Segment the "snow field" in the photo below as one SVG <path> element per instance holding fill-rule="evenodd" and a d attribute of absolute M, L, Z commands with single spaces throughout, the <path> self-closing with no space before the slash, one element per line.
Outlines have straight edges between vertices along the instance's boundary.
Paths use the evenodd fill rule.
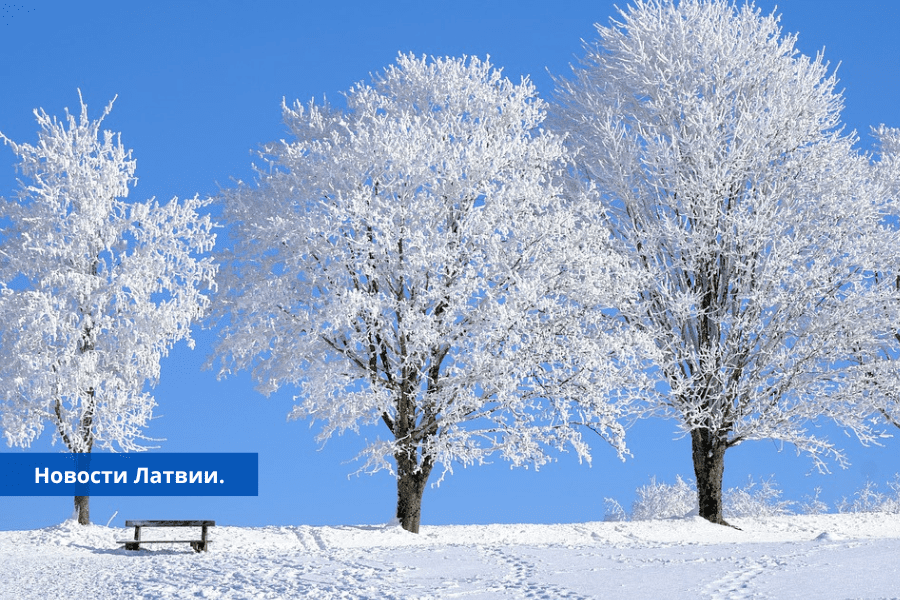
<path fill-rule="evenodd" d="M 698 518 L 616 523 L 605 522 L 553 525 L 424 526 L 418 536 L 391 525 L 384 526 L 213 528 L 210 552 L 196 554 L 186 545 L 160 545 L 136 552 L 125 551 L 114 540 L 128 538 L 133 530 L 98 526 L 80 527 L 70 522 L 39 530 L 0 532 L 0 599 L 89 598 L 100 600 L 119 598 L 165 599 L 172 598 L 254 599 L 285 598 L 346 599 L 478 599 L 697 598 L 718 599 L 761 598 L 899 598 L 900 589 L 900 515 L 844 514 L 733 520 L 741 530 L 712 525 Z"/>

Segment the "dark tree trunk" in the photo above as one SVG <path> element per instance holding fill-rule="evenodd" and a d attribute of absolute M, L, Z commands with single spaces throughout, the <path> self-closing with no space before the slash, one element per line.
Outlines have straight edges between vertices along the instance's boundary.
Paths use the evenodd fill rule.
<path fill-rule="evenodd" d="M 93 402 L 94 394 L 93 390 L 89 390 L 89 395 L 90 401 L 89 410 L 82 416 L 79 433 L 87 449 L 76 451 L 80 454 L 88 454 L 92 451 L 92 447 L 94 439 L 92 427 L 94 403 Z M 82 496 L 76 495 L 74 498 L 74 508 L 77 515 L 77 520 L 80 525 L 90 525 L 89 496 Z M 64 435 L 64 441 L 69 445 L 69 440 Z"/>
<path fill-rule="evenodd" d="M 74 502 L 75 512 L 77 513 L 78 523 L 82 525 L 90 525 L 89 502 L 89 496 L 74 496 Z"/>
<path fill-rule="evenodd" d="M 707 429 L 693 429 L 691 433 L 693 462 L 696 480 L 699 506 L 699 515 L 713 523 L 728 525 L 723 516 L 722 492 L 724 469 L 724 457 L 727 446 L 725 441 L 718 434 Z"/>
<path fill-rule="evenodd" d="M 77 515 L 77 520 L 80 525 L 90 525 L 90 521 L 89 496 L 82 496 L 76 495 L 74 498 L 74 504 L 75 512 Z M 93 436 L 92 435 L 86 436 L 88 447 L 87 453 L 90 453 L 93 440 Z"/>
<path fill-rule="evenodd" d="M 421 465 L 417 464 L 417 457 L 414 447 L 410 453 L 402 453 L 398 452 L 395 456 L 398 466 L 398 494 L 396 515 L 402 527 L 412 533 L 418 533 L 420 528 L 422 498 L 433 464 L 429 458 L 423 459 Z"/>

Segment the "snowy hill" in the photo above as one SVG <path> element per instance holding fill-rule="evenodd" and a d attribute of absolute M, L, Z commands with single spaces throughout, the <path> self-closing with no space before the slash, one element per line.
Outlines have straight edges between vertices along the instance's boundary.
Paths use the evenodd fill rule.
<path fill-rule="evenodd" d="M 316 598 L 420 599 L 467 598 L 604 598 L 627 599 L 662 598 L 900 598 L 900 515 L 865 513 L 733 520 L 740 530 L 710 524 L 698 518 L 634 522 L 604 522 L 552 525 L 424 526 L 418 536 L 393 526 L 213 528 L 209 553 L 194 554 L 187 544 L 160 545 L 136 552 L 124 551 L 114 540 L 129 538 L 133 531 L 99 526 L 80 527 L 70 522 L 40 530 L 0 532 L 0 598 L 5 600 L 89 598 L 100 600 L 123 598 Z"/>

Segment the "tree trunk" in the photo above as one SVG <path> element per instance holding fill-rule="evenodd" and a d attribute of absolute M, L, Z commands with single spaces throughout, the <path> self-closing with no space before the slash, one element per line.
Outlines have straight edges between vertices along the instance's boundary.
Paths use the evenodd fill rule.
<path fill-rule="evenodd" d="M 723 516 L 722 492 L 724 469 L 724 457 L 727 446 L 717 433 L 706 429 L 693 429 L 691 433 L 693 462 L 696 480 L 699 506 L 699 515 L 713 523 L 728 525 Z"/>
<path fill-rule="evenodd" d="M 89 496 L 74 496 L 74 506 L 79 525 L 90 525 L 89 504 Z"/>
<path fill-rule="evenodd" d="M 398 466 L 398 494 L 396 515 L 403 529 L 413 533 L 419 533 L 422 499 L 426 484 L 434 463 L 429 458 L 425 458 L 422 465 L 417 464 L 415 448 L 411 453 L 403 452 L 398 452 L 395 456 Z"/>
<path fill-rule="evenodd" d="M 77 520 L 80 525 L 90 525 L 89 495 L 82 496 L 76 495 L 74 498 L 74 508 L 77 515 Z M 87 453 L 90 453 L 93 440 L 92 434 L 87 438 L 88 448 Z"/>

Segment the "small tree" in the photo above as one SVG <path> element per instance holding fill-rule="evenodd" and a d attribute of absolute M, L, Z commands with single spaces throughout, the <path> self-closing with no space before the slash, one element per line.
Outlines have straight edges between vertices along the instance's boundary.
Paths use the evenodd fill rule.
<path fill-rule="evenodd" d="M 661 358 L 652 371 L 661 380 L 650 409 L 676 419 L 690 436 L 701 516 L 721 524 L 724 451 L 748 440 L 775 438 L 810 453 L 820 467 L 828 454 L 844 464 L 844 454 L 803 427 L 809 421 L 827 417 L 854 431 L 864 443 L 876 435 L 866 417 L 874 409 L 860 389 L 861 370 L 853 357 L 884 351 L 898 322 L 898 294 L 893 278 L 874 275 L 884 267 L 895 268 L 899 246 L 896 229 L 884 226 L 886 191 L 872 176 L 871 164 L 852 149 L 857 138 L 842 134 L 839 116 L 843 101 L 821 56 L 811 60 L 795 51 L 795 36 L 782 36 L 775 16 L 764 17 L 751 5 L 739 7 L 723 0 L 639 0 L 608 27 L 598 26 L 599 42 L 585 45 L 586 56 L 570 80 L 558 80 L 563 125 L 572 131 L 573 144 L 582 147 L 579 176 L 594 181 L 604 194 L 611 233 L 647 280 L 639 301 L 621 306 L 621 319 L 655 339 Z"/>
<path fill-rule="evenodd" d="M 370 85 L 359 84 L 346 93 L 346 112 L 315 105 L 284 107 L 284 118 L 296 141 L 272 144 L 264 150 L 271 170 L 260 170 L 258 187 L 241 186 L 225 194 L 225 214 L 237 243 L 225 267 L 221 311 L 228 316 L 217 352 L 223 361 L 222 374 L 250 365 L 263 393 L 287 384 L 298 384 L 302 393 L 290 417 L 322 420 L 320 439 L 379 420 L 391 436 L 367 445 L 363 470 L 389 469 L 398 479 L 397 516 L 405 530 L 418 532 L 423 491 L 434 467 L 479 463 L 496 452 L 516 465 L 540 465 L 549 460 L 545 448 L 572 446 L 580 456 L 589 457 L 577 424 L 592 427 L 623 453 L 622 429 L 616 420 L 625 395 L 613 392 L 624 371 L 613 370 L 613 360 L 626 361 L 631 339 L 602 329 L 596 307 L 628 288 L 628 280 L 611 281 L 608 274 L 617 257 L 583 214 L 565 203 L 556 176 L 567 160 L 561 139 L 539 129 L 545 110 L 529 81 L 514 85 L 480 59 L 421 59 L 403 55 Z"/>
<path fill-rule="evenodd" d="M 8 223 L 2 232 L 2 350 L 3 433 L 9 445 L 28 446 L 49 422 L 69 452 L 86 453 L 97 447 L 128 452 L 140 450 L 141 430 L 148 424 L 155 402 L 145 387 L 159 380 L 161 358 L 177 340 L 188 339 L 192 320 L 203 315 L 209 301 L 202 291 L 213 284 L 216 269 L 211 258 L 198 258 L 196 254 L 210 251 L 215 241 L 210 220 L 195 211 L 206 203 L 195 198 L 181 203 L 125 203 L 124 199 L 134 181 L 135 162 L 114 134 L 99 127 L 112 108 L 111 102 L 98 121 L 90 121 L 82 100 L 80 120 L 67 112 L 63 122 L 35 110 L 40 129 L 38 145 L 18 144 L 1 135 L 20 159 L 21 187 L 17 201 L 3 201 L 1 211 Z M 74 497 L 79 523 L 89 524 L 88 496 Z"/>

